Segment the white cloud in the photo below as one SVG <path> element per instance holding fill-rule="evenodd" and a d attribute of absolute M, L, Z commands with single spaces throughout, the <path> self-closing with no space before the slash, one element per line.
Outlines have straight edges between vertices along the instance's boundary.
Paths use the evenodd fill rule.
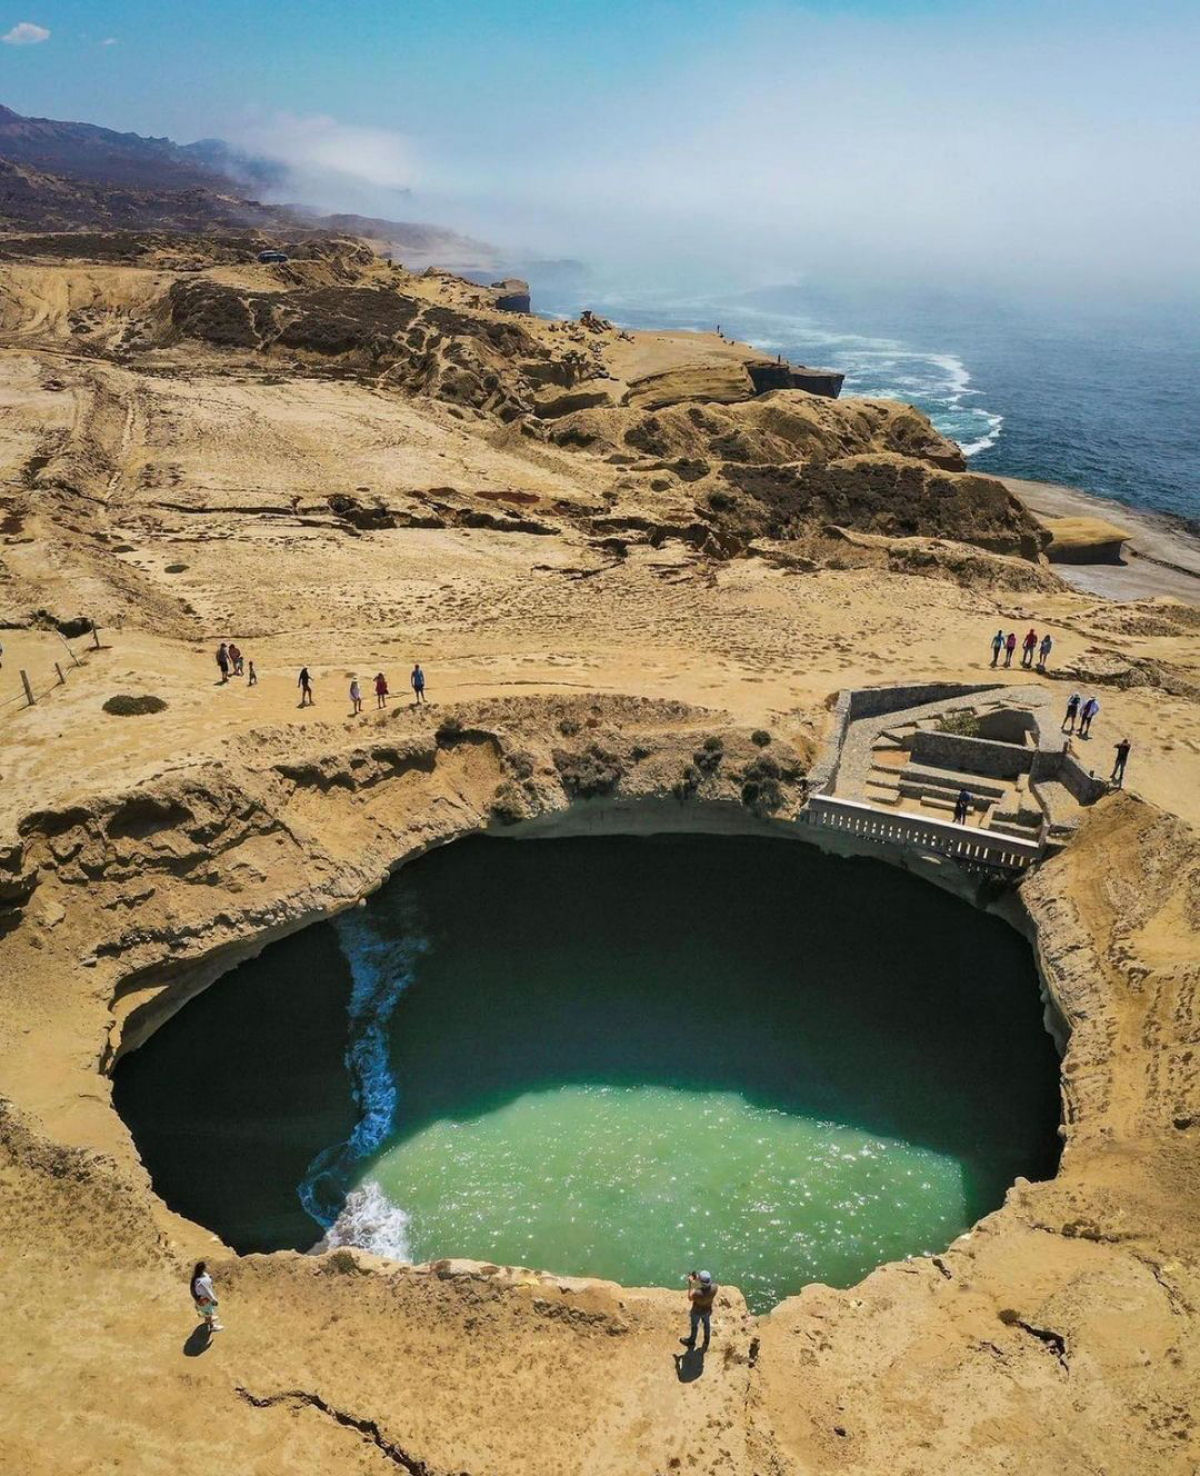
<path fill-rule="evenodd" d="M 25 20 L 13 26 L 0 40 L 5 44 L 19 46 L 34 45 L 48 40 L 51 34 L 50 30 L 34 23 Z"/>
<path fill-rule="evenodd" d="M 105 48 L 114 46 L 118 44 L 118 39 L 114 37 L 108 37 L 99 42 L 100 46 Z"/>

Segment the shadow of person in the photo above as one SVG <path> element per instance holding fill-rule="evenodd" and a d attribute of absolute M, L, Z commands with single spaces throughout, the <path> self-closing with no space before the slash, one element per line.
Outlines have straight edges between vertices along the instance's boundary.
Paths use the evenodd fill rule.
<path fill-rule="evenodd" d="M 206 1351 L 212 1342 L 212 1334 L 207 1324 L 202 1322 L 193 1329 L 183 1345 L 182 1351 L 186 1357 L 198 1357 Z"/>
<path fill-rule="evenodd" d="M 688 1383 L 696 1380 L 703 1374 L 705 1351 L 704 1347 L 697 1349 L 691 1348 L 681 1353 L 673 1355 L 678 1379 L 681 1383 Z"/>

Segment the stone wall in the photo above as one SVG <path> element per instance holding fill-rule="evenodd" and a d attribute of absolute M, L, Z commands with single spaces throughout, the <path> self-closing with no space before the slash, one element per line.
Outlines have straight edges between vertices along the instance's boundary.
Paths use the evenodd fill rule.
<path fill-rule="evenodd" d="M 914 762 L 950 770 L 990 777 L 1012 780 L 1030 771 L 1035 751 L 1007 743 L 934 731 L 919 731 L 913 735 L 910 753 Z"/>
<path fill-rule="evenodd" d="M 866 718 L 879 717 L 960 697 L 972 697 L 999 689 L 1003 684 L 932 683 L 842 690 L 833 709 L 832 726 L 809 774 L 810 791 L 815 792 L 832 792 L 837 779 L 842 746 L 850 723 Z"/>

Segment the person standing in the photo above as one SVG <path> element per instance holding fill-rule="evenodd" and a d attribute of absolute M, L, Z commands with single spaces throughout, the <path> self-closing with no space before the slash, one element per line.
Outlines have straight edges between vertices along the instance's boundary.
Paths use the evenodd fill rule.
<path fill-rule="evenodd" d="M 252 686 L 257 685 L 258 680 L 253 660 L 248 661 L 248 668 L 247 685 Z"/>
<path fill-rule="evenodd" d="M 716 1285 L 708 1271 L 692 1272 L 688 1274 L 689 1292 L 690 1336 L 679 1341 L 690 1350 L 694 1348 L 699 1327 L 703 1324 L 704 1334 L 702 1349 L 708 1349 L 711 1336 L 711 1313 L 717 1291 Z"/>
<path fill-rule="evenodd" d="M 1035 630 L 1031 627 L 1024 638 L 1023 646 L 1022 665 L 1024 669 L 1032 667 L 1034 655 L 1038 640 Z"/>
<path fill-rule="evenodd" d="M 966 825 L 973 798 L 969 790 L 964 788 L 959 791 L 956 800 L 954 814 L 954 823 Z"/>
<path fill-rule="evenodd" d="M 424 702 L 425 676 L 418 661 L 414 666 L 410 679 L 411 685 L 414 692 L 415 703 L 419 705 Z"/>
<path fill-rule="evenodd" d="M 299 674 L 298 683 L 301 693 L 300 707 L 315 705 L 311 678 L 307 666 L 303 666 Z"/>
<path fill-rule="evenodd" d="M 360 684 L 356 676 L 351 681 L 349 691 L 349 696 L 352 703 L 353 716 L 361 714 L 362 708 L 362 694 Z"/>
<path fill-rule="evenodd" d="M 1090 736 L 1090 728 L 1093 721 L 1100 709 L 1100 703 L 1093 697 L 1089 697 L 1083 704 L 1080 715 L 1079 736 L 1084 739 Z"/>
<path fill-rule="evenodd" d="M 1081 699 L 1079 693 L 1075 692 L 1070 695 L 1067 703 L 1065 716 L 1060 731 L 1074 732 Z"/>
<path fill-rule="evenodd" d="M 991 642 L 992 654 L 991 666 L 994 668 L 997 666 L 1001 651 L 1004 649 L 1005 637 L 1002 629 L 996 632 Z"/>
<path fill-rule="evenodd" d="M 204 1261 L 198 1261 L 194 1267 L 190 1282 L 190 1291 L 197 1312 L 202 1318 L 209 1333 L 225 1329 L 218 1319 L 218 1304 L 212 1280 Z"/>
<path fill-rule="evenodd" d="M 385 708 L 389 691 L 387 679 L 383 673 L 379 671 L 374 681 L 374 689 L 377 701 L 377 708 L 381 709 Z"/>
<path fill-rule="evenodd" d="M 1005 660 L 1004 664 L 1006 668 L 1010 667 L 1016 647 L 1017 641 L 1015 632 L 1010 632 L 1006 638 L 1005 647 Z"/>
<path fill-rule="evenodd" d="M 226 645 L 223 641 L 219 646 L 216 655 L 216 662 L 221 673 L 221 684 L 227 683 L 229 678 L 230 664 L 229 652 Z"/>
<path fill-rule="evenodd" d="M 1124 737 L 1115 747 L 1115 761 L 1110 781 L 1118 787 L 1122 787 L 1125 769 L 1131 746 L 1131 742 L 1128 737 Z"/>
<path fill-rule="evenodd" d="M 1045 633 L 1040 643 L 1038 656 L 1037 669 L 1043 673 L 1046 668 L 1046 664 L 1052 649 L 1053 641 L 1049 633 Z"/>
<path fill-rule="evenodd" d="M 228 648 L 229 659 L 232 667 L 232 675 L 240 677 L 243 673 L 243 657 L 241 652 L 235 643 L 230 642 Z"/>

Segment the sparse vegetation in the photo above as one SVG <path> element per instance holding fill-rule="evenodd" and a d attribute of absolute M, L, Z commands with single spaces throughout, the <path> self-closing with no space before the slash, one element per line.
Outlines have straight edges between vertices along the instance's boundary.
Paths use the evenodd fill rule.
<path fill-rule="evenodd" d="M 766 815 L 777 811 L 783 803 L 784 795 L 780 780 L 783 771 L 774 759 L 764 754 L 747 765 L 743 771 L 741 797 L 744 804 L 758 814 Z"/>
<path fill-rule="evenodd" d="M 938 731 L 962 737 L 978 737 L 980 733 L 980 721 L 978 715 L 972 710 L 960 710 L 942 715 L 938 724 Z"/>
<path fill-rule="evenodd" d="M 769 746 L 772 740 L 771 734 L 767 730 L 757 729 L 751 735 L 751 740 L 757 747 L 764 748 Z"/>
<path fill-rule="evenodd" d="M 173 563 L 165 566 L 165 572 L 169 574 L 178 574 L 186 571 L 188 567 L 185 563 Z"/>
<path fill-rule="evenodd" d="M 168 705 L 166 701 L 152 694 L 135 695 L 129 694 L 118 694 L 106 700 L 103 705 L 103 710 L 112 715 L 127 716 L 151 714 L 165 710 Z"/>
<path fill-rule="evenodd" d="M 723 740 L 718 736 L 712 735 L 705 739 L 701 747 L 693 754 L 693 760 L 696 767 L 703 775 L 710 776 L 716 772 L 724 755 L 724 747 Z"/>
<path fill-rule="evenodd" d="M 581 751 L 554 750 L 553 759 L 564 787 L 572 797 L 587 798 L 610 793 L 616 788 L 623 776 L 624 770 L 617 755 L 598 742 Z"/>

